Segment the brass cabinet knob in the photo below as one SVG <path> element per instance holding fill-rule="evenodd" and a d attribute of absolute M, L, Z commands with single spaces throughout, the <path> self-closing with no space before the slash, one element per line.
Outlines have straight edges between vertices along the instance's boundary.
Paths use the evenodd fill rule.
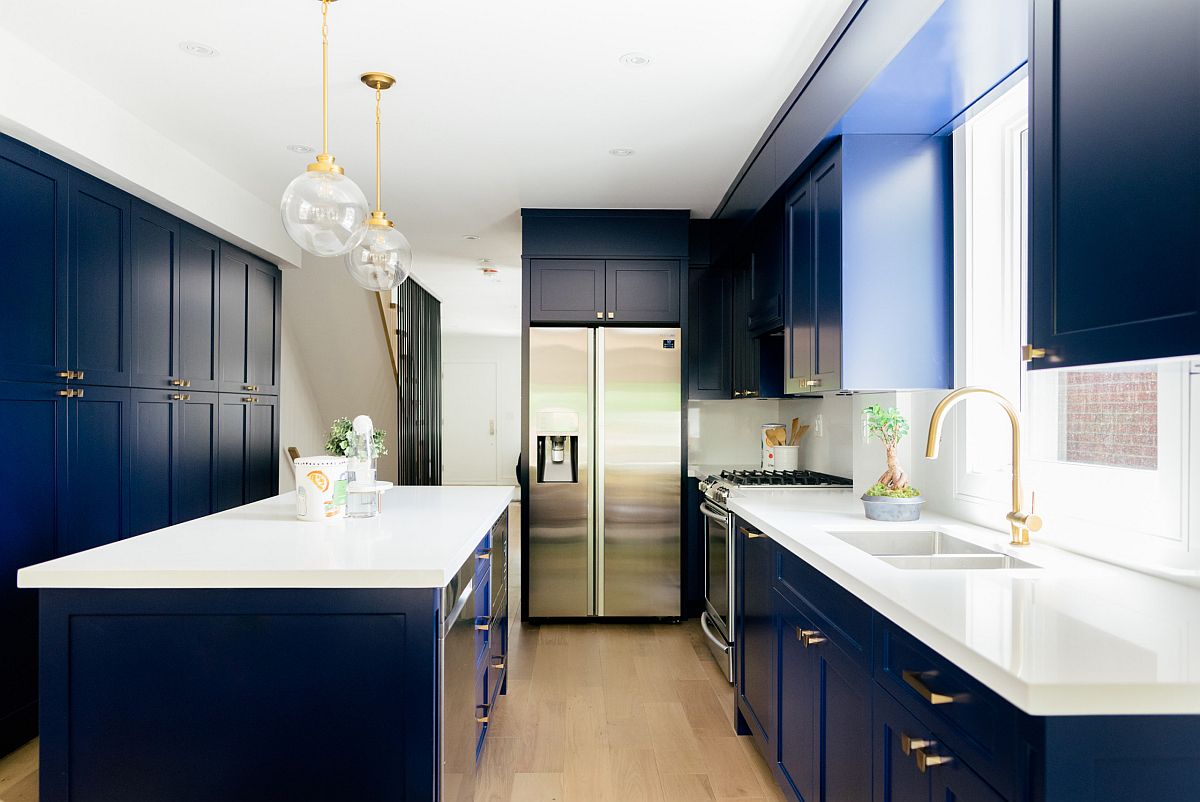
<path fill-rule="evenodd" d="M 928 768 L 952 762 L 953 758 L 947 755 L 933 754 L 928 753 L 924 748 L 914 749 L 915 761 L 918 769 L 921 773 L 925 773 Z"/>
<path fill-rule="evenodd" d="M 489 631 L 490 628 L 489 619 L 485 617 L 484 618 L 477 620 L 474 627 L 478 631 Z"/>
<path fill-rule="evenodd" d="M 75 372 L 71 370 L 64 371 L 60 371 L 56 373 L 57 377 L 69 380 L 75 378 Z"/>
<path fill-rule="evenodd" d="M 74 392 L 76 398 L 80 398 L 84 397 L 84 390 L 82 389 L 75 389 Z"/>
<path fill-rule="evenodd" d="M 740 391 L 734 391 L 733 396 L 736 398 L 740 398 L 744 394 Z"/>
<path fill-rule="evenodd" d="M 601 311 L 596 311 L 596 318 L 599 319 L 603 319 L 603 312 Z"/>
<path fill-rule="evenodd" d="M 56 392 L 56 394 L 61 397 L 68 397 L 66 398 L 74 397 L 74 391 L 71 389 L 61 389 Z"/>
<path fill-rule="evenodd" d="M 805 386 L 812 387 L 816 387 L 820 386 L 821 382 L 819 379 L 809 379 L 804 382 Z"/>
<path fill-rule="evenodd" d="M 936 745 L 935 741 L 927 739 L 913 738 L 906 733 L 902 732 L 900 739 L 902 752 L 906 755 L 910 755 L 914 749 L 923 749 Z"/>
<path fill-rule="evenodd" d="M 245 385 L 243 389 L 248 392 L 257 392 L 260 388 L 256 385 Z"/>
<path fill-rule="evenodd" d="M 615 312 L 611 311 L 610 310 L 607 314 L 608 319 L 614 319 L 615 317 Z"/>
<path fill-rule="evenodd" d="M 185 380 L 177 378 L 174 378 L 169 381 L 170 386 L 181 387 L 185 386 Z"/>
<path fill-rule="evenodd" d="M 797 637 L 804 647 L 808 648 L 826 641 L 827 639 L 821 634 L 819 630 L 806 630 L 797 628 Z"/>
<path fill-rule="evenodd" d="M 476 723 L 486 724 L 489 721 L 488 712 L 488 705 L 476 705 Z"/>
<path fill-rule="evenodd" d="M 190 394 L 179 394 L 177 393 L 170 396 L 171 400 L 180 401 L 186 401 L 190 400 Z"/>
<path fill-rule="evenodd" d="M 255 397 L 249 396 L 251 397 L 242 397 L 241 400 L 244 403 L 257 403 L 258 399 Z"/>

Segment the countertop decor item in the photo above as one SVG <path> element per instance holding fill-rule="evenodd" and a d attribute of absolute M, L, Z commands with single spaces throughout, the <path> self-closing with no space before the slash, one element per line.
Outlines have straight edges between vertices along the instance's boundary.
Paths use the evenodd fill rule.
<path fill-rule="evenodd" d="M 892 521 L 913 521 L 919 519 L 923 498 L 917 488 L 911 486 L 907 474 L 899 464 L 896 454 L 896 449 L 900 442 L 909 432 L 909 422 L 895 407 L 885 408 L 875 403 L 864 409 L 865 422 L 869 436 L 880 440 L 884 445 L 886 453 L 886 470 L 862 497 L 866 517 L 871 520 Z"/>
<path fill-rule="evenodd" d="M 353 450 L 350 437 L 353 427 L 352 419 L 345 417 L 335 419 L 331 425 L 329 435 L 325 445 L 325 451 L 329 454 L 336 456 L 352 456 Z M 376 456 L 386 456 L 389 452 L 386 445 L 386 430 L 375 429 L 372 436 Z"/>
<path fill-rule="evenodd" d="M 381 207 L 381 102 L 382 92 L 392 87 L 396 80 L 386 73 L 374 71 L 361 74 L 360 80 L 375 91 L 375 209 L 369 214 L 364 237 L 344 256 L 348 273 L 364 289 L 375 292 L 389 292 L 405 281 L 409 274 L 413 257 L 411 245 L 404 235 L 396 229 Z"/>
<path fill-rule="evenodd" d="M 346 176 L 329 151 L 328 120 L 328 10 L 331 0 L 322 0 L 322 150 L 304 172 L 289 184 L 281 199 L 281 216 L 284 227 L 290 238 L 306 251 L 322 257 L 342 256 L 350 252 L 366 234 L 367 200 L 358 185 Z"/>
<path fill-rule="evenodd" d="M 328 456 L 300 457 L 293 462 L 296 482 L 296 517 L 303 521 L 315 522 L 341 518 L 345 512 L 347 500 L 347 473 L 348 461 L 346 457 Z"/>

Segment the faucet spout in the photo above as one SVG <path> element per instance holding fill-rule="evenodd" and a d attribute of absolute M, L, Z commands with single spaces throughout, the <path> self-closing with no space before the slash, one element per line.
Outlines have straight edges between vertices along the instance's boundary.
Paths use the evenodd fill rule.
<path fill-rule="evenodd" d="M 1021 482 L 1021 439 L 1020 424 L 1017 411 L 1011 402 L 1001 394 L 983 387 L 968 386 L 955 390 L 941 400 L 932 414 L 929 429 L 926 452 L 926 459 L 934 459 L 938 457 L 944 420 L 949 410 L 969 396 L 980 396 L 989 398 L 1001 406 L 1007 414 L 1012 429 L 1012 491 L 1011 510 L 1006 517 L 1010 524 L 1012 537 L 1010 545 L 1029 545 L 1029 533 L 1039 531 L 1043 522 L 1032 509 L 1028 514 L 1023 511 L 1023 494 Z"/>

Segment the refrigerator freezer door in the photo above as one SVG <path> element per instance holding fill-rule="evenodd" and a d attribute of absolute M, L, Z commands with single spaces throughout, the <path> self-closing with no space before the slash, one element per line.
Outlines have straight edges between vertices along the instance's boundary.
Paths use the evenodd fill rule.
<path fill-rule="evenodd" d="M 598 534 L 597 613 L 606 616 L 673 617 L 681 615 L 680 581 L 681 485 L 681 344 L 679 328 L 612 328 L 597 329 L 597 437 L 600 441 L 596 461 L 600 469 L 597 506 L 602 512 Z"/>
<path fill-rule="evenodd" d="M 539 482 L 536 461 L 530 465 L 528 510 L 529 516 L 529 616 L 534 617 L 583 617 L 594 613 L 593 473 L 591 467 L 593 457 L 594 355 L 594 333 L 588 328 L 530 328 L 529 333 L 529 409 L 530 419 L 528 453 L 534 462 L 539 459 L 538 436 L 573 434 L 577 439 L 578 470 L 575 482 Z M 569 434 L 562 428 L 568 423 L 578 431 Z"/>

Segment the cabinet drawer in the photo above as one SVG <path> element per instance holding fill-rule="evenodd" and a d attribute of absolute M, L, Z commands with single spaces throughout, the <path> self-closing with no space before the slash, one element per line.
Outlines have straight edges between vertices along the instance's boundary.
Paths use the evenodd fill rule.
<path fill-rule="evenodd" d="M 950 662 L 890 622 L 878 616 L 875 668 L 875 679 L 938 736 L 939 741 L 958 754 L 984 776 L 987 781 L 1011 796 L 1016 781 L 1018 710 Z"/>
<path fill-rule="evenodd" d="M 777 585 L 783 593 L 803 602 L 818 628 L 844 651 L 869 671 L 872 617 L 872 611 L 868 606 L 799 558 L 784 549 L 780 549 L 782 557 L 779 562 Z"/>

